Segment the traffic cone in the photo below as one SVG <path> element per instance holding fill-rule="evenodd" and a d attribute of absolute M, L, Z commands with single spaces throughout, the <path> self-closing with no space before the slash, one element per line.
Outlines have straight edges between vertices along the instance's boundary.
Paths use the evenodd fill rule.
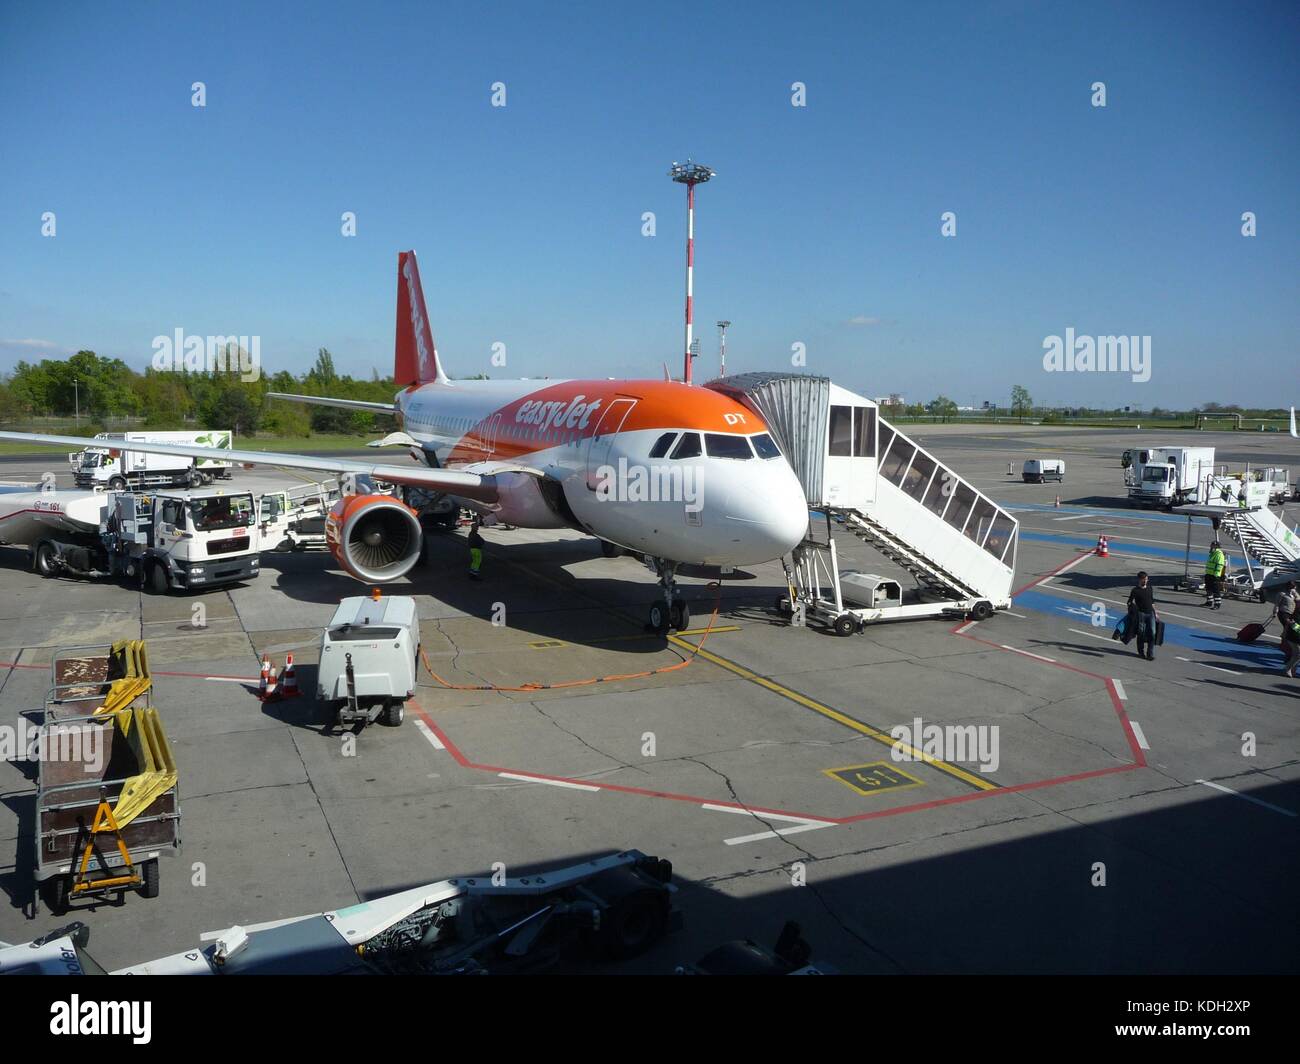
<path fill-rule="evenodd" d="M 1061 500 L 1059 494 L 1055 496 L 1055 508 L 1060 508 L 1061 504 Z"/>
<path fill-rule="evenodd" d="M 286 663 L 280 678 L 280 697 L 285 699 L 296 698 L 300 694 L 292 653 L 286 656 Z"/>
<path fill-rule="evenodd" d="M 271 666 L 268 656 L 263 657 L 261 667 L 259 689 L 259 698 L 262 702 L 267 700 L 268 686 L 270 675 Z"/>
<path fill-rule="evenodd" d="M 1105 558 L 1109 556 L 1108 543 L 1107 538 L 1103 535 L 1099 535 L 1097 546 L 1095 552 L 1096 556 Z"/>
<path fill-rule="evenodd" d="M 278 701 L 280 697 L 276 671 L 273 665 L 268 662 L 269 671 L 266 677 L 266 684 L 262 699 L 263 702 L 269 702 Z"/>

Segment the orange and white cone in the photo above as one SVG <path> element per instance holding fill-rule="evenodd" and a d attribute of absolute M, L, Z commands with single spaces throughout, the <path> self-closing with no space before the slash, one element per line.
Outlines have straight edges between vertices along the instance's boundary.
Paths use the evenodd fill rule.
<path fill-rule="evenodd" d="M 280 678 L 280 697 L 285 699 L 296 698 L 300 694 L 292 653 L 286 656 L 286 663 Z"/>
<path fill-rule="evenodd" d="M 279 701 L 280 695 L 276 670 L 273 664 L 268 663 L 269 671 L 266 678 L 266 684 L 261 701 L 268 702 Z"/>
<path fill-rule="evenodd" d="M 262 660 L 261 666 L 259 688 L 259 699 L 266 702 L 271 669 L 270 661 L 268 657 L 264 656 Z"/>
<path fill-rule="evenodd" d="M 1103 557 L 1109 557 L 1108 541 L 1104 535 L 1099 535 L 1097 546 L 1095 552 L 1096 556 Z"/>

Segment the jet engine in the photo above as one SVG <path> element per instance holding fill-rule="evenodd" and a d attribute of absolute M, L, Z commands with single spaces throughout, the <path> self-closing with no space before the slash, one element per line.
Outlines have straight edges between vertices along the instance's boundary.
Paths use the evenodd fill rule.
<path fill-rule="evenodd" d="M 328 547 L 340 565 L 354 578 L 367 582 L 383 582 L 401 578 L 418 562 L 421 553 L 422 531 L 416 512 L 395 498 L 387 495 L 366 494 L 344 496 L 331 510 L 326 521 L 325 534 Z"/>

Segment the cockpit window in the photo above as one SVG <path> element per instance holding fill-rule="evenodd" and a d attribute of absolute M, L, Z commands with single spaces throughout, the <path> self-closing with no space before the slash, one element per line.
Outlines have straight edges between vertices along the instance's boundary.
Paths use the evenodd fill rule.
<path fill-rule="evenodd" d="M 781 456 L 779 449 L 769 434 L 765 433 L 752 438 L 752 442 L 759 459 L 769 459 Z"/>
<path fill-rule="evenodd" d="M 701 454 L 701 446 L 699 433 L 684 433 L 671 453 L 671 459 L 681 459 L 697 457 Z"/>
<path fill-rule="evenodd" d="M 670 446 L 678 434 L 674 432 L 668 432 L 660 436 L 651 449 L 649 453 L 649 458 L 661 458 L 667 453 Z"/>
<path fill-rule="evenodd" d="M 745 460 L 753 457 L 747 437 L 734 435 L 710 433 L 705 436 L 707 450 L 709 457 Z"/>

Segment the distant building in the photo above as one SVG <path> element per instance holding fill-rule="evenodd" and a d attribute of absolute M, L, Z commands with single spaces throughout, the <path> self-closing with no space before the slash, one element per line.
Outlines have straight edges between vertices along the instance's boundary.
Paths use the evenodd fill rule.
<path fill-rule="evenodd" d="M 900 406 L 905 405 L 903 396 L 898 393 L 893 393 L 888 396 L 880 397 L 875 397 L 875 402 L 881 406 Z"/>

